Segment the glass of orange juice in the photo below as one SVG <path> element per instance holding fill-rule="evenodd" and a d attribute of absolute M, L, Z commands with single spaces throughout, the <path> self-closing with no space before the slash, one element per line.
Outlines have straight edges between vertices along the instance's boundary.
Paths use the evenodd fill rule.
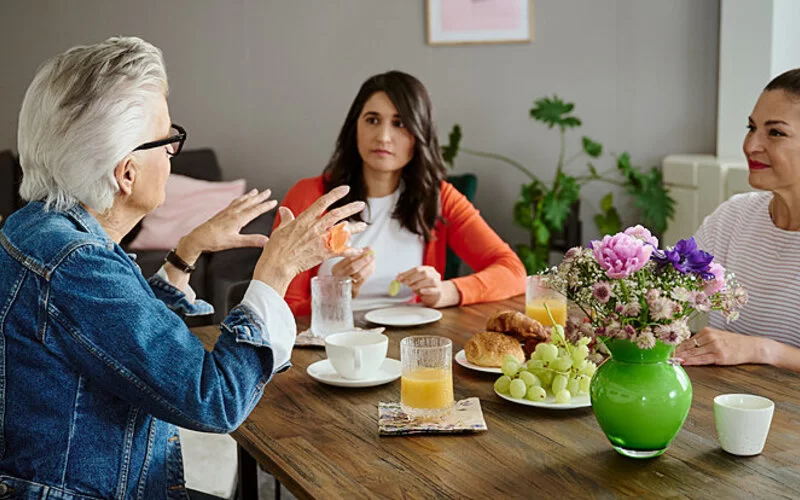
<path fill-rule="evenodd" d="M 542 276 L 527 276 L 526 292 L 526 315 L 538 321 L 545 326 L 552 326 L 553 322 L 547 312 L 547 309 L 549 309 L 554 321 L 562 326 L 566 326 L 567 316 L 567 301 L 565 296 L 547 286 Z"/>
<path fill-rule="evenodd" d="M 402 339 L 400 344 L 402 372 L 401 381 L 401 408 L 411 418 L 436 418 L 444 416 L 450 412 L 454 403 L 452 375 L 452 341 L 441 336 L 411 336 Z"/>

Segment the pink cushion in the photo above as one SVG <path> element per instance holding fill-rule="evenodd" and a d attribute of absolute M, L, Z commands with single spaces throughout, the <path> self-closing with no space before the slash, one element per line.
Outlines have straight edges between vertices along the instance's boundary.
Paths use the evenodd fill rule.
<path fill-rule="evenodd" d="M 142 219 L 141 229 L 130 245 L 131 250 L 168 250 L 176 247 L 180 238 L 184 236 L 227 206 L 233 200 L 245 193 L 246 181 L 242 179 L 229 182 L 211 182 L 171 173 L 167 179 L 165 202 Z"/>

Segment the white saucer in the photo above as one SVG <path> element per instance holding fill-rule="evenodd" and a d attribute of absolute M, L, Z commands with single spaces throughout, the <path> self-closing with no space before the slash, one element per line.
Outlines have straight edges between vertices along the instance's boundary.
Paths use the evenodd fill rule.
<path fill-rule="evenodd" d="M 365 319 L 373 323 L 391 326 L 414 326 L 426 324 L 437 321 L 442 318 L 442 314 L 439 310 L 418 306 L 400 306 L 373 310 L 366 313 Z"/>
<path fill-rule="evenodd" d="M 521 399 L 513 398 L 509 395 L 500 393 L 496 390 L 493 391 L 500 397 L 506 400 L 519 404 L 556 410 L 567 410 L 588 407 L 592 406 L 589 394 L 580 394 L 573 397 L 569 403 L 561 404 L 555 402 L 555 397 L 548 393 L 547 398 L 543 401 L 532 401 L 525 399 Z"/>
<path fill-rule="evenodd" d="M 498 374 L 502 374 L 501 368 L 497 367 L 486 367 L 477 365 L 472 363 L 467 360 L 464 349 L 462 349 L 456 354 L 454 358 L 457 363 L 462 366 L 466 368 L 482 372 L 493 373 Z"/>
<path fill-rule="evenodd" d="M 307 373 L 314 379 L 320 382 L 331 385 L 341 387 L 351 387 L 356 388 L 377 386 L 391 382 L 397 379 L 401 376 L 401 362 L 387 357 L 374 377 L 367 379 L 347 379 L 338 374 L 334 369 L 328 359 L 323 359 L 312 364 L 307 367 Z"/>

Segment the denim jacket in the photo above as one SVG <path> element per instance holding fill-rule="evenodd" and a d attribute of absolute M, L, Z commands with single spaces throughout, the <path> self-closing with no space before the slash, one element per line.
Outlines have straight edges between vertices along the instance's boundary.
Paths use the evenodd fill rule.
<path fill-rule="evenodd" d="M 272 376 L 290 365 L 274 366 L 268 329 L 277 323 L 264 319 L 246 305 L 238 305 L 222 323 L 221 334 L 213 352 L 205 351 L 200 341 L 184 326 L 181 316 L 210 312 L 211 306 L 201 301 L 189 302 L 183 293 L 158 276 L 145 280 L 134 260 L 109 238 L 95 218 L 79 205 L 65 212 L 45 211 L 41 202 L 32 202 L 9 217 L 0 233 L 0 498 L 45 499 L 134 499 L 186 498 L 180 443 L 176 425 L 200 431 L 227 433 L 239 426 L 255 406 Z"/>

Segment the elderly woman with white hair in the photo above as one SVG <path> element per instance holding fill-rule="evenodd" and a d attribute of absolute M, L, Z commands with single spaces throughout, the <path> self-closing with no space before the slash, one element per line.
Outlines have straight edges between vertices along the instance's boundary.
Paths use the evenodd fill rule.
<path fill-rule="evenodd" d="M 168 85 L 160 50 L 137 38 L 112 38 L 97 45 L 75 47 L 41 66 L 25 95 L 19 119 L 19 150 L 23 176 L 20 192 L 27 205 L 9 217 L 0 234 L 0 491 L 16 498 L 186 498 L 177 425 L 202 431 L 229 432 L 239 426 L 257 403 L 271 377 L 288 367 L 296 326 L 283 296 L 292 277 L 335 255 L 323 242 L 331 226 L 363 209 L 360 201 L 326 213 L 328 207 L 347 193 L 348 187 L 332 191 L 295 219 L 288 209 L 281 208 L 282 223 L 271 236 L 238 234 L 247 222 L 276 206 L 267 192 L 251 191 L 182 239 L 156 275 L 147 280 L 118 243 L 145 215 L 163 202 L 171 157 L 179 154 L 187 133 L 171 123 L 166 100 Z M 210 305 L 196 299 L 188 284 L 189 273 L 199 254 L 243 246 L 264 246 L 243 301 L 224 319 L 214 352 L 208 353 L 184 324 L 182 316 L 209 312 Z M 351 232 L 362 231 L 363 225 L 351 225 Z"/>

